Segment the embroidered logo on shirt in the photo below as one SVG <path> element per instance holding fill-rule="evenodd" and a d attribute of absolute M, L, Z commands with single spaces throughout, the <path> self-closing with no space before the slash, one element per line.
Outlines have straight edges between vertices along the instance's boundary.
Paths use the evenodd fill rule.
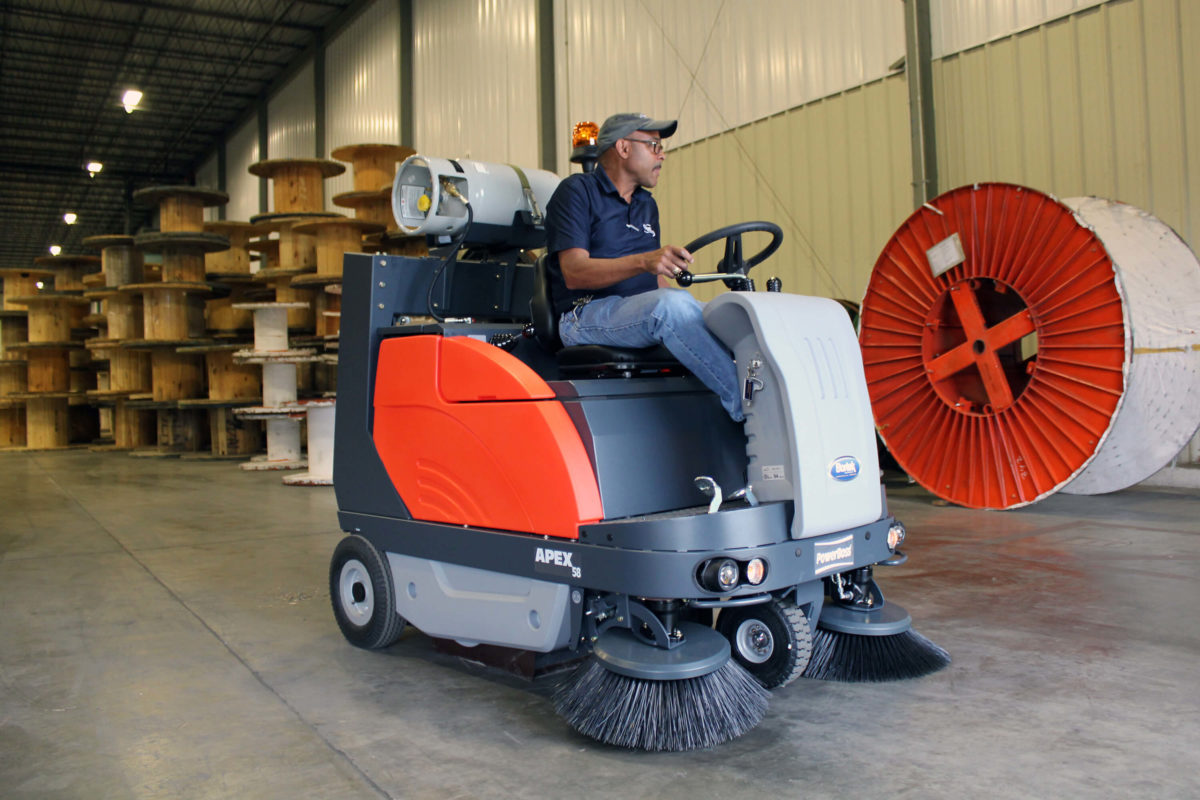
<path fill-rule="evenodd" d="M 656 236 L 656 233 L 650 223 L 644 223 L 640 229 L 635 225 L 630 223 L 626 223 L 626 227 L 631 230 L 644 233 L 650 236 Z"/>

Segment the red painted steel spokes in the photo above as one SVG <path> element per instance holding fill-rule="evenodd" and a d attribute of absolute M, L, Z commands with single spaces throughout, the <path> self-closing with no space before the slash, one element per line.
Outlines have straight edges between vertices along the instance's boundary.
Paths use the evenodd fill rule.
<path fill-rule="evenodd" d="M 1121 399 L 1126 346 L 1123 310 L 1110 259 L 1101 242 L 1054 198 L 1030 189 L 1004 184 L 982 184 L 949 191 L 912 214 L 893 236 L 877 260 L 861 308 L 860 336 L 868 385 L 879 431 L 893 456 L 915 480 L 942 497 L 970 507 L 1005 508 L 1026 504 L 1057 489 L 1087 464 L 1105 436 Z M 927 252 L 957 233 L 964 260 L 936 277 Z"/>

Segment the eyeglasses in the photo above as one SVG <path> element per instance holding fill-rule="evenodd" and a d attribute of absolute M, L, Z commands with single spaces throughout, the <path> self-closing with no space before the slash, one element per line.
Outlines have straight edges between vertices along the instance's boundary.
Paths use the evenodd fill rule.
<path fill-rule="evenodd" d="M 639 139 L 626 137 L 626 141 L 643 143 L 648 146 L 652 154 L 657 155 L 664 151 L 664 147 L 661 141 L 650 139 Z"/>

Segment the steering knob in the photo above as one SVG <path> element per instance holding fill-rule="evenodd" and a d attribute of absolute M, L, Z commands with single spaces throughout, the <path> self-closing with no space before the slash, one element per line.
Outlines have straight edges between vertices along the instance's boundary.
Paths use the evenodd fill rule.
<path fill-rule="evenodd" d="M 694 274 L 685 269 L 675 274 L 675 281 L 682 287 L 689 287 L 694 282 Z"/>

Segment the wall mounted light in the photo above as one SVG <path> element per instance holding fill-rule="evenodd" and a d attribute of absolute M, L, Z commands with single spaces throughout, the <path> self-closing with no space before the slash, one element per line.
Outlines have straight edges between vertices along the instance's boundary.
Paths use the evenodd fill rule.
<path fill-rule="evenodd" d="M 66 212 L 63 216 L 63 220 L 66 224 L 71 225 L 75 224 L 77 220 L 77 215 L 72 212 Z"/>
<path fill-rule="evenodd" d="M 48 249 L 52 256 L 57 256 L 61 253 L 62 247 L 56 244 L 51 244 Z"/>
<path fill-rule="evenodd" d="M 103 163 L 96 161 L 90 161 L 85 165 L 85 169 L 89 172 L 89 177 L 93 177 L 103 170 Z"/>

